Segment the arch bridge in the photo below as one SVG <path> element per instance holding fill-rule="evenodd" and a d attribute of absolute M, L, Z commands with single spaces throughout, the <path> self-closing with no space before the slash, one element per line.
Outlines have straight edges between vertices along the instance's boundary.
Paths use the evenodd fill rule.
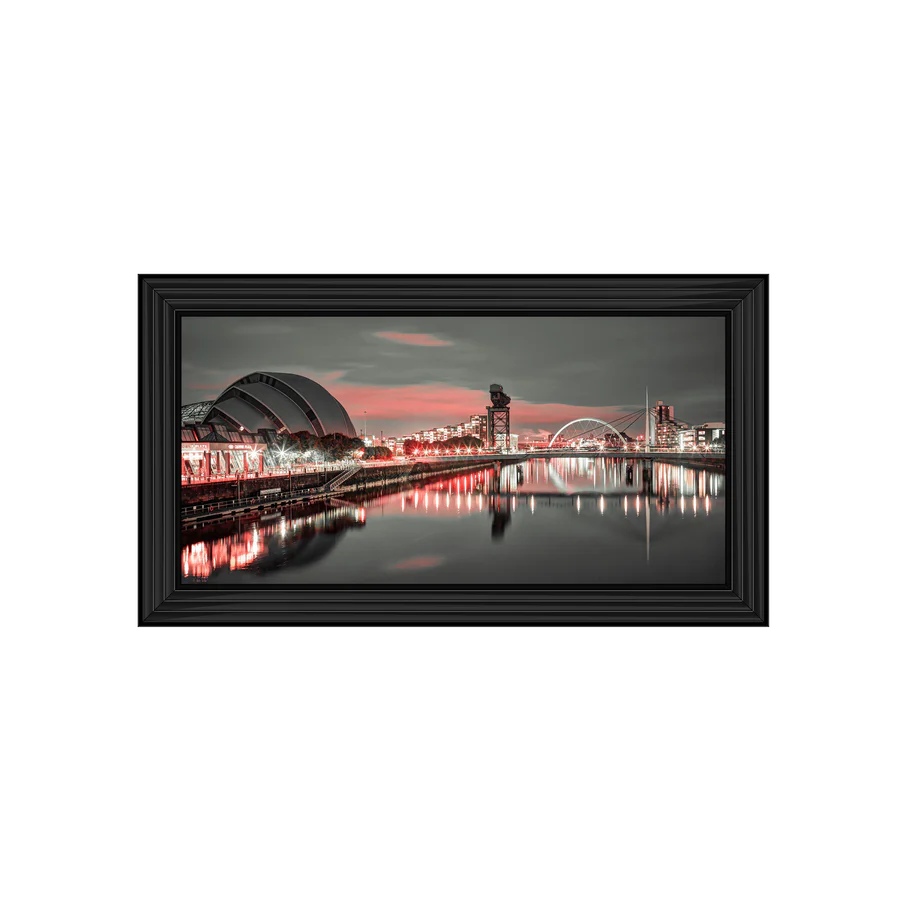
<path fill-rule="evenodd" d="M 559 429 L 548 444 L 548 449 L 558 448 L 577 440 L 593 442 L 600 442 L 613 433 L 621 442 L 623 448 L 627 446 L 627 441 L 621 432 L 608 422 L 596 418 L 586 417 L 573 420 Z"/>

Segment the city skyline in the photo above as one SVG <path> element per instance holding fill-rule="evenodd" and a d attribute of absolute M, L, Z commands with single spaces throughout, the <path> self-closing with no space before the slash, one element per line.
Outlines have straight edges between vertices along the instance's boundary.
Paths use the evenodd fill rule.
<path fill-rule="evenodd" d="M 391 317 L 187 317 L 182 320 L 182 404 L 212 399 L 229 384 L 251 371 L 295 372 L 319 382 L 338 398 L 360 430 L 366 422 L 370 433 L 398 436 L 468 420 L 471 415 L 484 413 L 490 382 L 501 383 L 512 397 L 513 430 L 526 438 L 542 438 L 571 419 L 589 416 L 610 419 L 643 405 L 645 387 L 649 387 L 651 405 L 659 399 L 674 407 L 677 418 L 694 423 L 725 419 L 725 320 L 717 317 L 463 317 L 406 315 Z"/>

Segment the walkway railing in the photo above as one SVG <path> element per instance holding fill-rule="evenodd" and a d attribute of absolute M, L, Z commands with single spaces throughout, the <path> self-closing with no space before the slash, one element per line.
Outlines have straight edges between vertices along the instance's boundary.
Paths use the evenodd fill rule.
<path fill-rule="evenodd" d="M 276 477 L 282 477 L 324 473 L 341 471 L 357 463 L 353 461 L 338 461 L 338 462 L 301 466 L 293 468 L 282 467 L 267 469 L 263 474 L 238 472 L 229 474 L 216 474 L 208 476 L 193 475 L 189 476 L 182 476 L 182 484 L 202 484 L 222 482 L 247 481 Z"/>
<path fill-rule="evenodd" d="M 451 452 L 439 455 L 411 455 L 385 459 L 345 460 L 334 462 L 299 466 L 294 468 L 280 467 L 267 469 L 263 474 L 254 472 L 250 473 L 239 472 L 228 474 L 215 474 L 207 476 L 195 475 L 183 475 L 181 479 L 182 485 L 216 483 L 220 482 L 249 481 L 259 479 L 339 472 L 351 467 L 374 467 L 403 466 L 418 462 L 429 463 L 450 460 L 483 459 L 486 463 L 509 455 L 516 456 L 518 452 L 507 454 L 502 452 L 460 453 Z"/>
<path fill-rule="evenodd" d="M 231 510 L 250 510 L 283 502 L 304 499 L 311 499 L 334 492 L 366 467 L 361 461 L 343 461 L 314 469 L 318 473 L 325 471 L 339 471 L 338 476 L 322 484 L 303 487 L 287 491 L 273 490 L 270 494 L 239 497 L 193 504 L 181 507 L 181 515 L 184 520 L 210 513 Z M 378 468 L 386 468 L 385 464 L 410 469 L 417 460 L 408 457 L 394 460 L 366 461 L 370 463 L 379 462 Z M 478 461 L 480 456 L 474 454 L 457 457 L 461 460 Z M 429 457 L 428 462 L 441 462 L 452 458 L 451 457 Z M 296 469 L 291 474 L 300 474 Z M 268 476 L 257 476 L 263 478 Z"/>
<path fill-rule="evenodd" d="M 322 491 L 325 492 L 335 490 L 356 474 L 362 467 L 358 465 L 348 468 L 323 486 Z"/>

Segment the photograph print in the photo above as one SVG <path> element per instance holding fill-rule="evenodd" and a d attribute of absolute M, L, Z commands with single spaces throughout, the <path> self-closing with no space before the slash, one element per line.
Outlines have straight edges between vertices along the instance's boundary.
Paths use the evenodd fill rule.
<path fill-rule="evenodd" d="M 300 588 L 316 586 L 550 586 L 723 587 L 728 581 L 726 319 L 723 315 L 403 315 L 184 315 L 180 322 L 180 585 Z"/>

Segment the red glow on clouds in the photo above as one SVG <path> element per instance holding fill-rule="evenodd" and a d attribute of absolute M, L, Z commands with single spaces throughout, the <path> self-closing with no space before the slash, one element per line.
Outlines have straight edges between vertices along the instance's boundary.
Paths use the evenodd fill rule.
<path fill-rule="evenodd" d="M 386 436 L 399 436 L 403 434 L 468 421 L 472 414 L 484 415 L 489 399 L 486 383 L 484 391 L 440 383 L 383 386 L 358 384 L 342 380 L 348 373 L 340 370 L 325 373 L 282 366 L 274 371 L 295 371 L 322 384 L 342 403 L 357 428 L 362 429 L 364 418 L 370 428 L 384 429 Z M 622 414 L 620 407 L 583 406 L 560 403 L 533 403 L 515 397 L 514 392 L 511 410 L 512 431 L 525 439 L 551 436 L 556 430 L 572 420 L 583 417 L 596 417 L 609 422 Z M 244 372 L 225 376 L 221 384 L 190 384 L 191 389 L 208 391 L 210 400 Z M 408 335 L 414 338 L 432 339 L 432 335 Z"/>
<path fill-rule="evenodd" d="M 359 424 L 364 409 L 370 424 L 381 421 L 410 423 L 403 429 L 409 432 L 468 421 L 472 414 L 485 414 L 485 408 L 489 403 L 489 396 L 487 392 L 444 384 L 420 384 L 396 386 L 375 386 L 352 384 L 327 377 L 317 379 L 332 392 L 347 410 L 352 420 Z M 598 417 L 607 421 L 622 414 L 618 409 L 555 403 L 535 403 L 514 399 L 511 407 L 513 432 L 522 435 L 552 434 L 560 427 L 570 421 L 582 417 Z"/>
<path fill-rule="evenodd" d="M 396 570 L 409 570 L 435 567 L 439 565 L 443 562 L 443 557 L 437 556 L 419 556 L 406 559 L 396 563 L 389 568 Z"/>
<path fill-rule="evenodd" d="M 452 342 L 441 339 L 433 335 L 425 333 L 380 332 L 376 332 L 375 336 L 387 340 L 408 345 L 434 347 L 441 346 L 451 346 Z"/>

